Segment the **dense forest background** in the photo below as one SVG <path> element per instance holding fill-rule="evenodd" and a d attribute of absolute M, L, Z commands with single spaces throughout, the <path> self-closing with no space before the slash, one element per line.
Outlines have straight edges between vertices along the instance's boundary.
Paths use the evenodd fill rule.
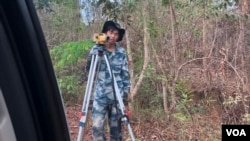
<path fill-rule="evenodd" d="M 60 89 L 66 106 L 77 105 L 81 106 L 86 83 L 86 75 L 83 70 L 89 48 L 94 44 L 91 39 L 94 33 L 99 33 L 105 20 L 114 20 L 120 23 L 126 30 L 126 36 L 120 44 L 124 46 L 128 53 L 131 83 L 129 108 L 132 113 L 131 121 L 137 140 L 188 140 L 217 141 L 221 140 L 221 124 L 250 124 L 250 63 L 246 63 L 250 61 L 250 26 L 249 21 L 250 7 L 250 1 L 246 0 L 134 0 L 95 0 L 76 1 L 68 0 L 34 0 L 37 11 L 49 49 Z"/>

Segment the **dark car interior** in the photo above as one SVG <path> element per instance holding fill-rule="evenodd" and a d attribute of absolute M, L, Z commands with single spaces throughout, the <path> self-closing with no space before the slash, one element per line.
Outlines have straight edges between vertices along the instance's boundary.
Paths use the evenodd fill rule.
<path fill-rule="evenodd" d="M 57 83 L 52 64 L 42 29 L 35 11 L 34 5 L 32 0 L 1 0 L 0 3 L 0 141 L 70 141 L 70 136 L 66 119 L 63 102 Z"/>

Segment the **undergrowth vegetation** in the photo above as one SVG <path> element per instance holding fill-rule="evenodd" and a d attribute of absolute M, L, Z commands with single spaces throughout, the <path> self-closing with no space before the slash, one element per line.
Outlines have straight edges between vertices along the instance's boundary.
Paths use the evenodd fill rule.
<path fill-rule="evenodd" d="M 147 0 L 144 1 L 124 0 L 121 6 L 118 2 L 104 1 L 99 1 L 97 5 L 93 1 L 92 6 L 93 17 L 87 24 L 83 23 L 79 10 L 85 8 L 70 0 L 50 0 L 50 10 L 39 8 L 37 11 L 46 37 L 58 82 L 62 94 L 66 103 L 74 98 L 81 102 L 86 82 L 86 75 L 83 70 L 85 65 L 88 51 L 93 44 L 90 39 L 93 34 L 100 32 L 102 23 L 107 19 L 111 19 L 119 21 L 126 30 L 126 38 L 120 43 L 126 47 L 128 52 L 131 74 L 132 85 L 131 89 L 133 114 L 133 122 L 139 127 L 144 123 L 150 122 L 158 127 L 166 124 L 174 128 L 167 128 L 168 132 L 168 137 L 172 137 L 172 131 L 179 134 L 170 139 L 177 140 L 195 140 L 195 136 L 199 133 L 197 140 L 220 140 L 220 124 L 250 124 L 250 85 L 249 81 L 250 75 L 250 66 L 248 62 L 250 58 L 250 42 L 249 9 L 246 8 L 250 4 L 247 0 L 237 1 L 225 1 L 219 2 L 199 0 L 192 1 L 188 0 L 157 0 L 153 1 Z M 166 134 L 164 129 L 161 134 Z M 181 127 L 181 131 L 177 130 Z M 138 129 L 138 133 L 142 131 Z"/>
<path fill-rule="evenodd" d="M 83 40 L 85 41 L 66 42 L 53 47 L 50 49 L 50 53 L 55 72 L 57 79 L 59 87 L 63 96 L 66 101 L 69 100 L 71 96 L 76 95 L 73 97 L 78 97 L 79 95 L 83 95 L 84 89 L 83 85 L 87 78 L 87 77 L 84 71 L 84 67 L 85 63 L 84 60 L 86 60 L 88 53 L 89 49 L 94 45 L 93 41 L 89 40 Z"/>

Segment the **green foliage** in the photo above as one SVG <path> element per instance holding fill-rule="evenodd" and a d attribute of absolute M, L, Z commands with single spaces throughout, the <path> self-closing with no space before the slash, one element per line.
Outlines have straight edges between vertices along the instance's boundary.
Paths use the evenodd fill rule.
<path fill-rule="evenodd" d="M 55 3 L 59 4 L 62 3 L 67 4 L 72 6 L 73 5 L 77 5 L 77 2 L 75 2 L 71 0 L 33 0 L 34 3 L 37 9 L 46 9 L 52 11 L 51 6 L 50 8 L 51 3 Z"/>
<path fill-rule="evenodd" d="M 60 78 L 58 78 L 58 84 L 60 89 L 64 96 L 65 98 L 68 95 L 75 95 L 80 93 L 81 92 L 81 88 L 82 88 L 80 84 L 79 86 L 78 79 L 79 76 L 73 75 L 74 74 L 70 75 L 60 76 Z"/>
<path fill-rule="evenodd" d="M 155 21 L 148 21 L 148 30 L 150 34 L 150 37 L 154 37 L 154 38 L 158 37 L 159 33 L 160 33 L 164 30 L 162 30 L 158 27 L 154 25 L 156 24 Z"/>
<path fill-rule="evenodd" d="M 185 58 L 189 59 L 193 59 L 194 58 L 194 54 L 190 49 L 189 47 L 186 47 L 184 51 L 184 54 Z"/>
<path fill-rule="evenodd" d="M 134 10 L 135 8 L 135 0 L 127 0 L 126 5 L 127 9 L 130 10 Z"/>
<path fill-rule="evenodd" d="M 91 47 L 95 44 L 90 40 L 86 40 L 84 41 L 70 42 L 66 42 L 54 47 L 50 49 L 50 53 L 53 63 L 57 77 L 59 87 L 63 96 L 70 95 L 79 94 L 81 91 L 82 86 L 80 84 L 82 81 L 83 72 L 82 71 L 82 65 L 78 65 L 81 63 L 79 63 L 84 57 L 87 53 L 90 47 Z"/>
<path fill-rule="evenodd" d="M 186 80 L 178 80 L 177 82 L 176 80 L 176 85 L 175 85 L 178 92 L 180 92 L 180 93 L 182 97 L 182 98 L 187 99 L 189 99 L 190 95 L 191 97 L 192 90 L 190 86 Z"/>
<path fill-rule="evenodd" d="M 180 121 L 184 122 L 189 120 L 191 118 L 185 114 L 184 114 L 181 112 L 176 112 L 178 113 L 174 113 L 173 116 L 175 118 Z"/>
<path fill-rule="evenodd" d="M 159 123 L 164 122 L 162 123 L 166 122 L 166 114 L 163 108 L 157 108 L 153 107 L 149 109 L 139 109 L 138 113 L 141 113 L 139 114 L 138 114 L 140 121 L 145 122 L 153 121 L 157 121 Z"/>
<path fill-rule="evenodd" d="M 71 65 L 77 63 L 80 58 L 85 54 L 86 54 L 90 47 L 92 47 L 94 44 L 92 40 L 84 40 L 86 41 L 69 42 L 63 43 L 60 45 L 53 47 L 50 51 L 50 53 L 54 61 L 54 65 L 59 68 L 61 69 L 71 64 Z"/>
<path fill-rule="evenodd" d="M 200 106 L 194 106 L 190 108 L 190 112 L 191 114 L 196 113 L 203 114 L 205 111 L 204 107 Z"/>
<path fill-rule="evenodd" d="M 162 0 L 162 4 L 163 6 L 167 6 L 170 2 L 170 0 Z"/>
<path fill-rule="evenodd" d="M 193 35 L 198 39 L 199 39 L 202 33 L 201 33 L 200 29 L 193 25 L 192 27 L 191 25 L 191 27 L 193 31 Z"/>
<path fill-rule="evenodd" d="M 46 9 L 48 11 L 52 11 L 51 6 L 50 8 L 50 4 L 51 0 L 33 0 L 36 8 L 39 9 Z"/>
<path fill-rule="evenodd" d="M 191 93 L 192 95 L 192 90 L 190 86 L 189 86 L 187 81 L 183 80 L 179 80 L 177 81 L 175 86 L 177 91 L 180 95 L 180 97 L 177 104 L 176 108 L 179 114 L 182 114 L 188 117 L 190 114 L 190 112 L 188 107 L 190 103 L 191 101 L 192 103 L 191 95 L 192 97 Z"/>
<path fill-rule="evenodd" d="M 175 8 L 178 9 L 182 9 L 188 7 L 190 5 L 185 1 L 175 1 Z"/>
<path fill-rule="evenodd" d="M 143 60 L 138 57 L 139 56 L 135 56 L 139 58 L 134 58 L 136 59 L 134 63 L 134 69 L 135 73 L 141 72 L 140 71 L 142 68 L 143 64 Z M 138 74 L 138 76 L 139 76 L 139 75 Z"/>
<path fill-rule="evenodd" d="M 136 99 L 136 106 L 137 104 L 139 108 L 140 106 L 140 109 L 161 109 L 163 108 L 162 99 L 162 95 L 156 92 L 158 91 L 154 88 L 152 88 L 153 83 L 153 79 L 152 77 L 150 78 L 146 78 L 143 80 L 143 84 L 141 86 L 135 99 Z"/>

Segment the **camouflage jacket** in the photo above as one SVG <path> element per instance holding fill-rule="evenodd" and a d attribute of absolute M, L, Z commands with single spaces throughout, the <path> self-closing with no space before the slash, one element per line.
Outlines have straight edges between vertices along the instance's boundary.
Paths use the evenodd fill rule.
<path fill-rule="evenodd" d="M 89 56 L 89 60 L 91 55 L 99 54 L 98 53 L 99 51 L 103 51 L 103 54 L 106 54 L 108 60 L 110 65 L 110 67 L 115 77 L 118 86 L 120 90 L 120 93 L 122 97 L 127 94 L 129 93 L 130 83 L 130 82 L 127 57 L 126 50 L 122 47 L 117 45 L 112 53 L 106 50 L 105 50 L 103 46 L 100 46 L 96 45 L 91 48 Z M 96 100 L 101 99 L 105 99 L 105 97 L 108 97 L 112 99 L 114 98 L 113 96 L 114 89 L 113 91 L 112 77 L 109 72 L 109 70 L 105 60 L 103 56 L 100 62 L 100 66 L 96 82 L 95 93 L 95 98 Z"/>

